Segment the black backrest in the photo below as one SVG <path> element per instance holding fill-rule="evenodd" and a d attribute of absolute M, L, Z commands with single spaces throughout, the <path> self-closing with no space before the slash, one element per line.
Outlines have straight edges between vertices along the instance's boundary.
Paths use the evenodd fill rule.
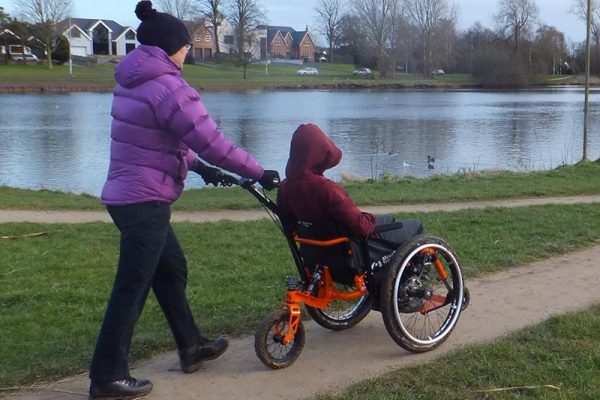
<path fill-rule="evenodd" d="M 296 235 L 301 238 L 321 241 L 325 241 L 343 237 L 347 237 L 351 241 L 325 247 L 306 244 L 300 244 L 300 253 L 307 268 L 312 271 L 317 264 L 328 267 L 335 282 L 350 285 L 354 283 L 354 276 L 358 273 L 364 272 L 364 266 L 362 250 L 363 246 L 360 239 L 352 238 L 345 229 L 332 222 L 320 222 L 314 223 L 303 221 L 299 221 L 297 225 Z"/>

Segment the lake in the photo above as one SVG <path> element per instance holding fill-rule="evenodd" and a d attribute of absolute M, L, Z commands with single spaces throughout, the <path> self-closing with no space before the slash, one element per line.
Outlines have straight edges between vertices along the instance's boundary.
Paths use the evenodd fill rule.
<path fill-rule="evenodd" d="M 583 149 L 583 109 L 584 93 L 582 87 L 555 87 L 536 90 L 510 91 L 439 90 L 365 91 L 284 91 L 236 93 L 201 93 L 204 103 L 227 137 L 254 155 L 264 167 L 284 172 L 291 136 L 298 125 L 307 122 L 317 123 L 344 152 L 341 164 L 326 175 L 334 179 L 347 175 L 371 178 L 387 173 L 425 177 L 438 173 L 500 169 L 518 171 L 544 170 L 580 161 Z M 109 155 L 111 94 L 93 93 L 71 93 L 67 94 L 0 94 L 0 185 L 36 189 L 42 188 L 99 195 L 107 172 Z M 594 160 L 600 158 L 600 110 L 597 106 L 598 89 L 593 89 L 590 98 L 588 157 Z M 187 188 L 204 186 L 201 179 L 193 174 L 187 181 Z M 434 158 L 434 162 L 428 163 L 428 156 Z"/>

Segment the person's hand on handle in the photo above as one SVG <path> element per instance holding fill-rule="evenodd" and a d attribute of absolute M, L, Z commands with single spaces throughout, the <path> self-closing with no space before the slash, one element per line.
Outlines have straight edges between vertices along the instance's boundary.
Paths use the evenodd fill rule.
<path fill-rule="evenodd" d="M 208 166 L 201 161 L 197 159 L 197 164 L 192 170 L 201 176 L 204 181 L 206 185 L 211 184 L 218 186 L 220 180 L 220 176 L 222 173 L 220 169 L 213 167 Z"/>
<path fill-rule="evenodd" d="M 279 186 L 280 181 L 280 177 L 278 172 L 274 170 L 265 170 L 263 176 L 257 182 L 265 189 L 270 191 Z"/>

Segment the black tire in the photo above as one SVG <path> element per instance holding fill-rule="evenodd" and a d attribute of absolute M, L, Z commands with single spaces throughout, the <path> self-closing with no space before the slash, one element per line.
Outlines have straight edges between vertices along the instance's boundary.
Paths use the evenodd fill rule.
<path fill-rule="evenodd" d="M 465 290 L 459 261 L 450 246 L 442 239 L 427 235 L 421 235 L 410 240 L 399 249 L 388 266 L 388 271 L 381 288 L 381 310 L 386 329 L 395 342 L 405 349 L 412 352 L 425 352 L 435 349 L 447 339 L 455 327 L 462 309 Z M 442 281 L 435 267 L 421 252 L 425 249 L 433 249 L 437 258 L 441 260 L 448 277 L 446 281 L 448 286 Z M 423 313 L 431 304 L 435 304 L 435 308 Z"/>
<path fill-rule="evenodd" d="M 289 312 L 286 310 L 278 310 L 268 315 L 260 325 L 255 334 L 255 352 L 259 359 L 267 366 L 273 369 L 280 369 L 290 366 L 299 356 L 305 344 L 305 333 L 304 326 L 300 320 L 297 331 L 292 341 L 286 344 L 281 343 L 281 340 L 287 332 L 289 328 Z"/>
<path fill-rule="evenodd" d="M 354 326 L 364 319 L 371 310 L 372 301 L 372 297 L 368 294 L 352 301 L 347 300 L 335 299 L 326 309 L 314 308 L 309 306 L 305 306 L 307 312 L 317 324 L 327 329 L 338 331 L 348 329 Z M 340 291 L 355 291 L 355 285 L 347 285 L 335 283 L 336 289 Z"/>

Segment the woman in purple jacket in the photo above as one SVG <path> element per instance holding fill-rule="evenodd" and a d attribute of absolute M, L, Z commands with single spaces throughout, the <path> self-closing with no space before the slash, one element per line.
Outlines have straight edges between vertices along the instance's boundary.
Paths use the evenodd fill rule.
<path fill-rule="evenodd" d="M 140 1 L 136 8 L 136 15 L 142 21 L 137 31 L 138 40 L 142 45 L 131 52 L 117 65 L 115 75 L 117 83 L 112 107 L 111 154 L 108 176 L 101 197 L 121 235 L 119 263 L 113 288 L 90 367 L 90 399 L 138 398 L 152 391 L 150 380 L 132 378 L 129 373 L 128 356 L 133 331 L 151 287 L 169 324 L 178 348 L 182 370 L 188 373 L 198 370 L 202 362 L 219 357 L 229 345 L 225 339 L 209 340 L 201 334 L 195 322 L 186 297 L 187 269 L 186 260 L 170 223 L 170 205 L 181 195 L 188 170 L 206 173 L 206 168 L 196 157 L 246 178 L 255 179 L 266 189 L 272 189 L 279 177 L 276 171 L 265 171 L 253 157 L 226 139 L 208 113 L 195 90 L 180 75 L 184 60 L 192 41 L 184 24 L 173 16 L 153 10 L 151 1 Z"/>

